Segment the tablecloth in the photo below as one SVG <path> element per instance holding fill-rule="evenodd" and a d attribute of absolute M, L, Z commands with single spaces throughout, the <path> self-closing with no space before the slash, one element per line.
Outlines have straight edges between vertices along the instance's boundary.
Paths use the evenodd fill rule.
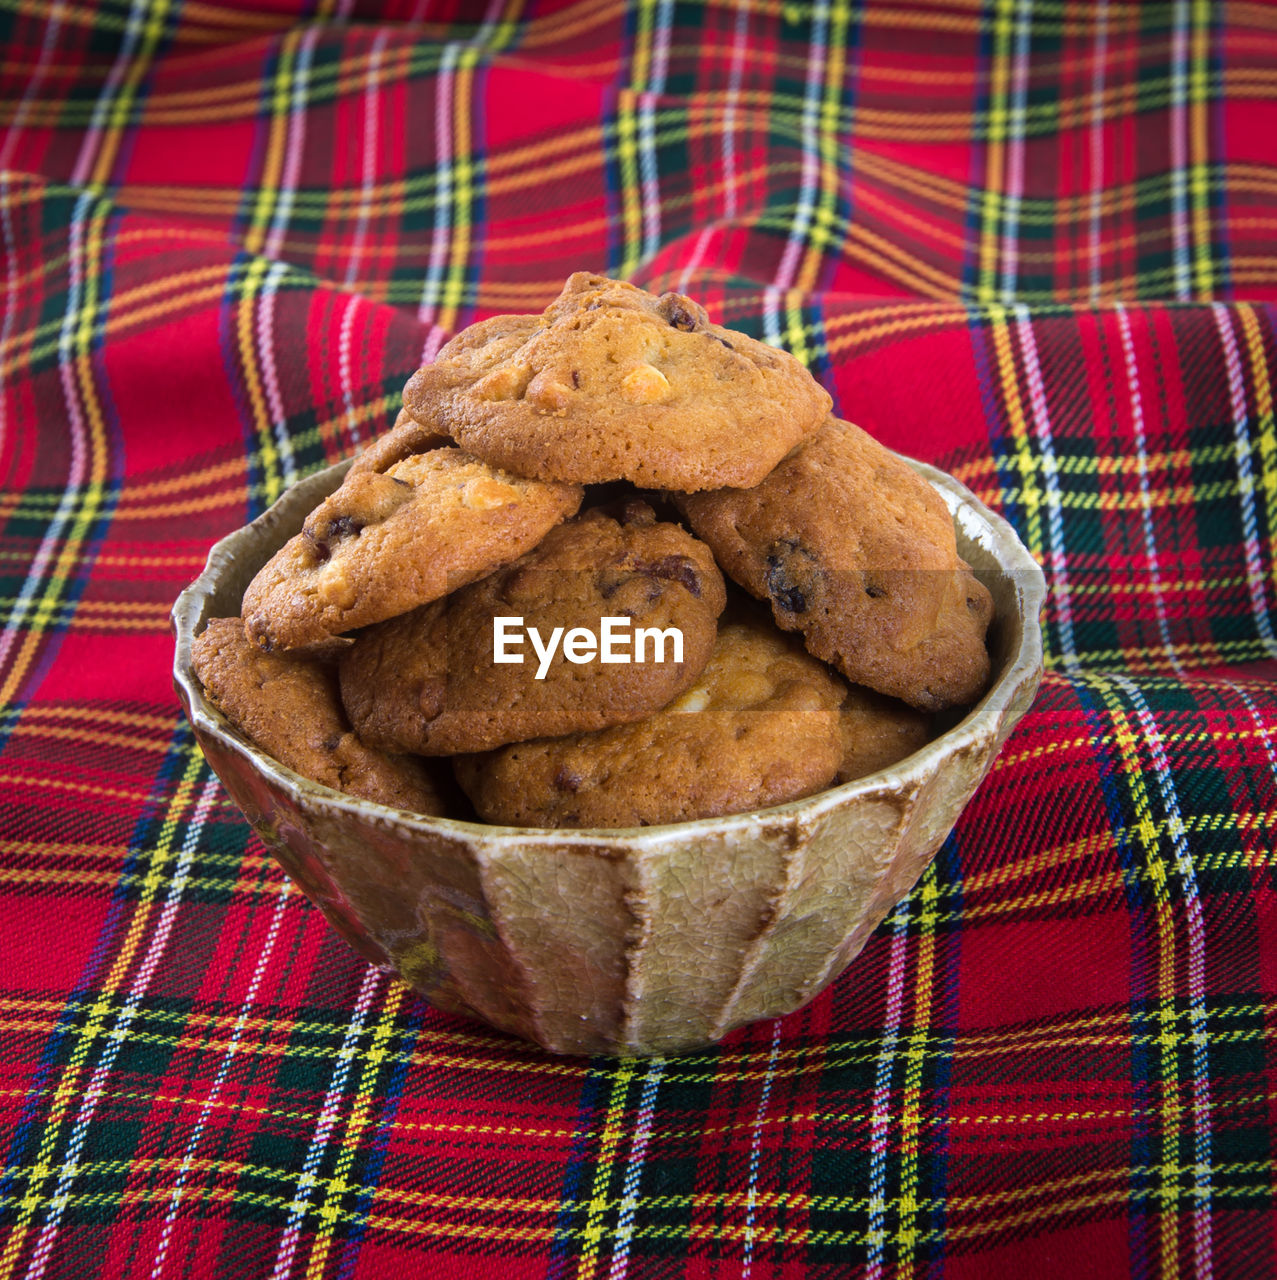
<path fill-rule="evenodd" d="M 104 0 L 0 2 L 0 369 L 0 1277 L 739 1277 L 1262 1276 L 1277 1273 L 1274 1196 L 1277 730 L 1277 313 L 1277 9 L 1262 3 L 1091 3 L 1087 0 L 487 0 Z M 837 982 L 800 1012 L 735 1032 L 711 1051 L 647 1060 L 558 1058 L 428 1005 L 353 955 L 274 865 L 203 762 L 171 689 L 168 609 L 216 539 L 262 511 L 295 477 L 351 453 L 390 423 L 405 378 L 459 328 L 493 313 L 540 310 L 576 268 L 696 295 L 717 319 L 794 351 L 834 395 L 836 410 L 891 446 L 950 470 L 1013 524 L 1048 574 L 1047 671 L 1039 696 L 929 870 Z"/>

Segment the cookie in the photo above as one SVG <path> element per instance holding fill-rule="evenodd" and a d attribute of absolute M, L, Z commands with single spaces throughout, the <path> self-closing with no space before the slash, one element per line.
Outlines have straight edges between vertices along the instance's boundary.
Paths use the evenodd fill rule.
<path fill-rule="evenodd" d="M 583 492 L 578 486 L 525 479 L 496 469 L 455 447 L 426 448 L 423 452 L 406 451 L 409 443 L 431 439 L 414 424 L 411 441 L 402 427 L 378 441 L 354 463 L 339 488 L 309 515 L 301 532 L 286 543 L 253 579 L 244 595 L 242 609 L 249 637 L 266 650 L 301 647 L 401 614 L 481 576 L 536 545 L 548 531 L 579 508 Z"/>
<path fill-rule="evenodd" d="M 460 445 L 496 466 L 539 479 L 595 483 L 624 478 L 640 486 L 685 491 L 756 484 L 800 439 L 817 429 L 831 407 L 830 397 L 794 356 L 710 322 L 702 306 L 677 293 L 655 295 L 626 283 L 583 272 L 570 276 L 559 298 L 540 316 L 499 316 L 470 327 L 442 348 L 437 359 L 414 374 L 404 390 L 404 405 L 418 422 L 446 430 Z"/>
<path fill-rule="evenodd" d="M 388 755 L 368 748 L 351 730 L 340 705 L 335 671 L 319 662 L 286 654 L 266 654 L 247 639 L 241 618 L 213 619 L 192 644 L 192 666 L 209 699 L 237 729 L 286 767 L 316 782 L 351 795 L 397 808 L 435 816 L 445 814 L 443 796 L 422 760 Z"/>
<path fill-rule="evenodd" d="M 836 777 L 839 784 L 863 777 L 897 763 L 923 747 L 930 737 L 930 717 L 896 699 L 885 697 L 861 686 L 851 685 L 840 711 L 840 729 L 842 744 L 842 756 Z"/>
<path fill-rule="evenodd" d="M 731 621 L 721 625 L 713 653 L 698 682 L 672 704 L 644 720 L 591 733 L 525 742 L 454 759 L 456 777 L 485 821 L 531 827 L 632 827 L 677 822 L 768 807 L 810 795 L 832 783 L 844 755 L 838 713 L 846 692 L 843 682 L 805 651 L 795 638 L 783 636 L 767 622 Z"/>
<path fill-rule="evenodd" d="M 821 431 L 801 444 L 757 486 L 679 497 L 679 505 L 695 532 L 709 544 L 724 571 L 760 599 L 768 600 L 779 627 L 802 632 L 808 649 L 856 682 L 928 711 L 974 702 L 988 682 L 990 664 L 984 638 L 992 615 L 992 597 L 957 554 L 952 518 L 940 495 L 909 466 L 854 425 L 831 417 Z"/>
<path fill-rule="evenodd" d="M 436 754 L 482 751 L 517 740 L 597 729 L 643 718 L 680 695 L 694 682 L 710 657 L 726 587 L 707 547 L 676 524 L 658 522 L 650 506 L 635 499 L 612 515 L 595 509 L 551 531 L 534 551 L 446 598 L 363 631 L 341 659 L 340 674 L 343 703 L 364 740 L 388 750 Z M 496 662 L 497 626 L 504 632 L 500 647 L 508 661 Z M 605 639 L 610 661 L 601 661 Z"/>

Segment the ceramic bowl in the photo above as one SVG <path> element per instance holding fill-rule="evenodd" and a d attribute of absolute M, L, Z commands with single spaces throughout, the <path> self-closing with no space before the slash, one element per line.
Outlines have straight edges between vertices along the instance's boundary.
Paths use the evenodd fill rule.
<path fill-rule="evenodd" d="M 991 590 L 996 611 L 989 638 L 994 678 L 981 701 L 920 751 L 889 769 L 776 808 L 685 823 L 629 830 L 523 830 L 412 814 L 341 794 L 292 773 L 243 737 L 209 704 L 191 670 L 190 643 L 211 617 L 237 615 L 246 583 L 344 475 L 345 463 L 317 473 L 292 487 L 268 512 L 215 545 L 203 573 L 174 604 L 175 684 L 206 758 L 263 842 L 338 933 L 371 963 L 398 976 L 432 1003 L 566 1054 L 665 1054 L 709 1045 L 737 1026 L 786 1014 L 810 1000 L 843 971 L 881 920 L 918 880 L 1034 696 L 1043 670 L 1039 614 L 1044 598 L 1043 574 L 1009 526 L 952 478 L 923 464 L 911 463 L 940 492 L 953 514 L 959 550 Z"/>

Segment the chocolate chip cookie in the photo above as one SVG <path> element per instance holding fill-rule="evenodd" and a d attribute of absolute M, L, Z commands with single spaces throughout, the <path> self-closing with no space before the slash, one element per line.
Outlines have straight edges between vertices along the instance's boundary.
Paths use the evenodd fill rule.
<path fill-rule="evenodd" d="M 335 672 L 323 663 L 286 654 L 266 654 L 248 640 L 241 618 L 213 619 L 192 644 L 192 667 L 210 700 L 234 726 L 282 764 L 309 779 L 348 794 L 401 809 L 437 816 L 445 813 L 444 799 L 425 762 L 411 757 L 388 755 L 367 747 L 350 728 L 341 707 Z"/>
<path fill-rule="evenodd" d="M 302 647 L 405 612 L 477 578 L 535 546 L 548 531 L 579 508 L 583 492 L 577 485 L 531 480 L 503 472 L 453 446 L 407 451 L 412 443 L 430 442 L 413 422 L 411 440 L 402 426 L 378 441 L 354 463 L 339 488 L 310 514 L 301 533 L 288 541 L 254 578 L 244 595 L 242 609 L 249 638 L 266 650 Z"/>
<path fill-rule="evenodd" d="M 844 783 L 884 769 L 921 749 L 930 738 L 930 717 L 898 700 L 886 697 L 860 686 L 851 685 L 840 711 L 840 727 L 843 751 L 836 778 L 837 783 Z"/>
<path fill-rule="evenodd" d="M 594 732 L 524 742 L 453 760 L 457 779 L 485 821 L 533 827 L 632 827 L 676 822 L 767 807 L 810 795 L 833 782 L 844 753 L 838 715 L 846 693 L 845 684 L 804 650 L 796 639 L 779 634 L 767 621 L 733 620 L 722 624 L 709 662 L 695 685 L 673 703 L 642 721 Z"/>
<path fill-rule="evenodd" d="M 952 518 L 938 493 L 901 460 L 854 425 L 831 417 L 820 431 L 797 447 L 757 487 L 683 496 L 677 501 L 695 532 L 711 546 L 721 567 L 755 596 L 769 601 L 778 626 L 802 632 L 808 649 L 854 681 L 928 711 L 970 703 L 982 693 L 991 670 L 984 637 L 992 614 L 992 597 L 957 554 Z"/>
<path fill-rule="evenodd" d="M 677 293 L 655 295 L 626 283 L 583 272 L 571 275 L 558 299 L 540 316 L 500 316 L 470 327 L 443 347 L 436 361 L 415 373 L 404 390 L 404 404 L 417 422 L 445 430 L 462 446 L 496 466 L 539 479 L 591 483 L 625 479 L 641 486 L 686 491 L 757 484 L 796 443 L 820 426 L 832 400 L 796 358 L 743 334 L 711 323 L 701 305 Z"/>
<path fill-rule="evenodd" d="M 388 750 L 436 755 L 480 751 L 524 739 L 597 729 L 643 718 L 680 695 L 695 681 L 709 659 L 725 597 L 725 585 L 707 547 L 674 523 L 658 522 L 650 506 L 634 499 L 612 514 L 595 509 L 551 531 L 535 550 L 448 597 L 362 631 L 341 659 L 341 691 L 346 708 L 364 740 Z"/>

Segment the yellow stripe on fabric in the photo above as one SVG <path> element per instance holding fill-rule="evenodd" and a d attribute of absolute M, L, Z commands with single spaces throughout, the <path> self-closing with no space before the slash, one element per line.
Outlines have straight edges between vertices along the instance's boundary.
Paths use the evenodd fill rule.
<path fill-rule="evenodd" d="M 1188 89 L 1189 147 L 1189 169 L 1187 181 L 1191 203 L 1191 227 L 1195 251 L 1194 260 L 1195 291 L 1201 300 L 1212 300 L 1215 289 L 1211 214 L 1209 121 L 1211 93 L 1209 61 L 1210 48 L 1211 0 L 1193 0 L 1190 21 Z"/>
<path fill-rule="evenodd" d="M 508 46 L 517 32 L 524 0 L 508 0 L 501 16 L 489 30 L 484 45 L 462 49 L 454 76 L 452 157 L 450 163 L 452 215 L 449 220 L 450 234 L 448 267 L 436 313 L 436 322 L 440 328 L 450 331 L 458 327 L 458 313 L 463 306 L 475 303 L 468 295 L 467 275 L 474 228 L 473 208 L 476 190 L 475 142 L 472 129 L 475 70 L 480 64 Z M 370 217 L 371 209 L 361 201 L 359 214 Z"/>
<path fill-rule="evenodd" d="M 293 92 L 293 81 L 298 52 L 305 28 L 294 25 L 280 41 L 277 69 L 272 81 L 269 106 L 270 120 L 261 177 L 251 212 L 249 224 L 243 235 L 243 246 L 246 253 L 261 254 L 280 193 L 280 185 L 287 145 Z M 256 113 L 260 87 L 257 83 L 251 106 Z"/>
<path fill-rule="evenodd" d="M 828 249 L 841 240 L 837 229 L 836 202 L 842 180 L 839 168 L 839 141 L 851 127 L 850 112 L 844 112 L 841 97 L 845 74 L 848 33 L 852 18 L 849 4 L 837 3 L 830 6 L 830 27 L 826 41 L 824 87 L 819 113 L 819 194 L 809 233 L 809 242 L 795 279 L 795 287 L 799 292 L 810 293 L 816 289 L 821 265 Z"/>
<path fill-rule="evenodd" d="M 898 1219 L 895 1237 L 897 1249 L 896 1264 L 902 1274 L 910 1274 L 914 1263 L 913 1254 L 921 1236 L 916 1221 L 920 1208 L 918 1182 L 919 1132 L 923 1124 L 919 1100 L 922 1072 L 930 1051 L 931 996 L 934 977 L 938 893 L 934 863 L 927 868 L 915 894 L 919 931 L 914 981 L 914 1001 L 912 1029 L 905 1043 L 905 1066 L 900 1124 L 900 1179 L 897 1209 Z"/>
<path fill-rule="evenodd" d="M 1006 309 L 998 305 L 988 307 L 989 325 L 1011 433 L 1012 461 L 1020 478 L 1020 485 L 1015 500 L 1023 507 L 1029 549 L 1040 557 L 1044 550 L 1042 522 L 1043 491 L 1036 481 L 1042 460 L 1030 448 L 1028 428 L 1015 364 L 1009 318 Z"/>
<path fill-rule="evenodd" d="M 116 1009 L 115 995 L 124 983 L 150 923 L 155 897 L 165 880 L 161 872 L 171 860 L 178 828 L 177 815 L 188 810 L 197 782 L 205 772 L 202 756 L 192 753 L 175 788 L 146 875 L 140 878 L 138 899 L 117 956 L 88 1009 L 84 1028 L 72 1033 L 75 1043 L 52 1091 L 48 1110 L 42 1121 L 40 1142 L 26 1182 L 26 1189 L 17 1203 L 18 1219 L 0 1257 L 0 1280 L 9 1280 L 36 1212 L 48 1202 L 39 1194 L 43 1183 L 62 1169 L 52 1161 L 70 1111 L 83 1097 L 82 1080 L 94 1042 L 107 1036 L 106 1023 Z"/>
<path fill-rule="evenodd" d="M 919 1244 L 933 1245 L 948 1240 L 1001 1242 L 1037 1234 L 1031 1228 L 1053 1226 L 1058 1220 L 1094 1219 L 1131 1204 L 1129 1189 L 1122 1187 L 1068 1195 L 1059 1194 L 1057 1183 L 1067 1189 L 1072 1180 L 1061 1179 L 1027 1188 L 1023 1199 L 1039 1198 L 1043 1203 L 997 1212 L 1004 1199 L 997 1193 L 923 1202 L 925 1211 L 965 1215 L 962 1222 L 920 1234 Z M 369 1218 L 368 1226 L 377 1231 L 418 1238 L 536 1243 L 552 1240 L 554 1228 L 537 1224 L 508 1226 L 492 1223 L 386 1216 Z M 1214 1198 L 1234 1202 L 1240 1211 L 1269 1194 L 1268 1169 L 1259 1161 L 1235 1161 L 1215 1166 L 1231 1182 L 1213 1192 Z M 690 1224 L 646 1224 L 633 1232 L 636 1240 L 680 1242 L 686 1240 L 744 1242 L 747 1228 L 733 1224 L 702 1223 Z M 122 1199 L 111 1193 L 87 1193 L 68 1197 L 68 1205 L 87 1210 L 123 1205 L 140 1207 L 170 1197 L 171 1189 L 162 1186 L 126 1192 Z M 864 1212 L 865 1200 L 855 1197 L 782 1195 L 766 1207 L 799 1212 L 814 1210 L 830 1213 Z M 211 1204 L 251 1207 L 273 1214 L 288 1206 L 283 1197 L 236 1187 L 209 1187 L 202 1193 Z M 863 1246 L 869 1242 L 864 1230 L 815 1229 L 803 1233 L 803 1243 L 823 1246 Z M 756 1243 L 793 1246 L 795 1238 L 792 1228 L 777 1224 L 751 1230 Z M 224 1167 L 233 1175 L 270 1176 L 278 1171 L 228 1160 Z M 685 1197 L 661 1197 L 643 1203 L 657 1209 L 689 1207 Z M 115 1173 L 115 1162 L 97 1162 L 105 1174 Z M 1094 1181 L 1109 1181 L 1108 1171 L 1097 1171 Z M 200 1162 L 199 1170 L 212 1172 L 214 1162 Z M 704 1197 L 708 1208 L 720 1203 L 718 1197 Z M 1147 1170 L 1137 1165 L 1129 1171 L 1140 1176 Z M 893 1277 L 912 1274 L 892 1269 Z M 475 1273 L 450 1272 L 449 1276 Z"/>
<path fill-rule="evenodd" d="M 353 1214 L 340 1208 L 346 1193 L 376 1194 L 375 1190 L 358 1181 L 347 1182 L 368 1121 L 372 1104 L 378 1096 L 377 1087 L 381 1069 L 388 1057 L 387 1043 L 394 1033 L 397 1016 L 408 988 L 400 983 L 389 983 L 378 1020 L 373 1027 L 369 1046 L 362 1056 L 362 1067 L 345 1130 L 345 1139 L 339 1143 L 337 1160 L 331 1177 L 324 1180 L 324 1199 L 314 1215 L 318 1220 L 315 1240 L 304 1274 L 308 1280 L 315 1280 L 323 1275 L 335 1233 L 351 1221 Z"/>
<path fill-rule="evenodd" d="M 478 50 L 465 50 L 454 75 L 454 100 L 452 112 L 454 133 L 450 165 L 452 180 L 450 188 L 453 208 L 450 219 L 449 260 L 436 315 L 436 323 L 444 330 L 451 331 L 456 327 L 458 311 L 465 301 L 467 264 L 471 245 L 475 188 L 471 107 L 474 73 L 480 55 Z"/>
<path fill-rule="evenodd" d="M 802 305 L 805 294 L 799 289 L 788 289 L 783 298 L 785 322 L 783 333 L 784 343 L 794 356 L 803 364 L 810 365 L 814 355 L 809 338 L 809 330 L 803 319 Z"/>
<path fill-rule="evenodd" d="M 617 94 L 615 148 L 620 191 L 619 195 L 623 238 L 616 273 L 621 278 L 628 278 L 638 268 L 642 255 L 642 192 L 638 163 L 638 97 L 631 89 L 622 89 Z"/>
<path fill-rule="evenodd" d="M 116 710 L 96 705 L 83 706 L 76 704 L 49 702 L 30 705 L 23 709 L 23 723 L 37 722 L 44 719 L 63 721 L 89 720 L 97 724 L 111 724 L 152 731 L 163 736 L 166 742 L 174 730 L 172 716 L 149 715 Z"/>
<path fill-rule="evenodd" d="M 969 188 L 894 160 L 858 150 L 855 157 L 856 171 L 879 182 L 879 188 L 858 187 L 857 200 L 873 199 L 899 217 L 913 216 L 912 225 L 940 242 L 965 244 L 965 237 L 950 227 L 911 214 L 917 203 L 899 202 L 904 191 L 961 214 L 969 198 Z M 494 195 L 506 195 L 596 166 L 597 124 L 587 128 L 504 150 L 487 161 L 488 190 Z M 397 176 L 373 183 L 367 190 L 297 191 L 293 203 L 310 216 L 327 215 L 335 222 L 353 220 L 361 207 L 371 216 L 397 217 L 432 208 L 437 179 L 433 170 L 406 178 Z M 1052 230 L 1087 223 L 1096 212 L 1108 218 L 1131 212 L 1143 204 L 1167 200 L 1170 184 L 1163 173 L 1108 187 L 1093 197 L 1063 195 L 1057 201 L 1026 196 L 1020 205 L 1019 222 Z M 192 184 L 179 187 L 161 183 L 129 184 L 129 208 L 160 212 L 234 215 L 243 197 L 238 190 Z M 1277 190 L 1277 178 L 1268 170 L 1221 159 L 1209 168 L 1206 179 L 1209 191 L 1224 190 L 1237 197 L 1271 197 Z M 726 122 L 724 103 L 697 100 L 694 122 L 685 112 L 667 108 L 657 113 L 661 144 L 681 142 Z M 187 240 L 217 246 L 222 243 L 213 234 L 194 228 L 165 227 L 122 233 L 120 243 L 145 239 Z M 48 258 L 14 280 L 25 286 L 65 261 L 65 254 Z M 8 203 L 13 209 L 46 197 L 44 186 L 10 192 Z M 751 114 L 742 103 L 736 119 L 763 129 L 772 118 L 760 108 Z M 503 248 L 538 242 L 537 236 L 498 236 L 486 242 Z M 795 161 L 766 166 L 766 173 L 788 175 L 801 169 Z M 1039 251 L 1024 250 L 1026 260 L 1048 262 L 1055 252 L 1046 247 Z M 1274 219 L 1256 216 L 1236 224 L 1254 229 L 1270 227 Z M 697 194 L 712 195 L 722 191 L 722 183 L 708 182 Z M 284 243 L 300 248 L 315 247 L 300 234 Z M 1145 238 L 1165 237 L 1164 227 L 1142 231 Z M 987 201 L 1000 210 L 1001 195 L 990 192 Z M 1111 243 L 1128 247 L 1139 242 L 1129 236 Z M 684 195 L 675 207 L 690 205 L 696 196 Z M 740 170 L 741 177 L 758 175 L 756 167 Z M 562 236 L 561 226 L 548 234 Z"/>
<path fill-rule="evenodd" d="M 1170 105 L 1174 97 L 1169 76 L 1152 76 L 1136 82 L 1107 86 L 1098 96 L 1090 91 L 1072 97 L 1025 104 L 1022 115 L 1026 137 L 1050 137 L 1071 129 L 1090 126 L 1098 110 L 1104 120 L 1157 111 Z M 916 108 L 896 110 L 861 105 L 855 110 L 855 131 L 859 140 L 906 142 L 965 142 L 987 140 L 992 119 L 967 110 L 919 112 Z M 260 114 L 260 83 L 244 80 L 241 94 L 218 105 L 202 104 L 202 95 L 189 94 L 187 106 L 165 109 L 160 98 L 148 103 L 143 122 L 150 127 L 238 121 Z M 391 69 L 367 75 L 364 58 L 353 54 L 336 74 L 322 66 L 315 69 L 309 98 L 318 106 L 393 80 Z M 1225 69 L 1218 80 L 1222 94 L 1230 101 L 1268 100 L 1277 81 L 1277 74 L 1262 66 Z M 59 101 L 54 105 L 34 103 L 24 115 L 27 125 L 82 127 L 91 119 L 91 104 Z M 755 109 L 779 125 L 798 113 L 797 98 L 765 90 L 744 90 L 732 99 L 743 110 Z M 573 65 L 570 75 L 579 80 L 613 79 L 621 68 L 614 59 L 594 66 Z M 412 77 L 436 73 L 437 54 L 428 58 L 392 59 Z M 704 51 L 695 45 L 672 45 L 670 55 L 692 57 Z M 11 123 L 17 108 L 0 109 L 0 124 Z M 989 188 L 985 199 L 994 204 L 1001 202 L 997 191 Z M 849 111 L 838 114 L 843 131 L 849 129 Z M 792 73 L 801 78 L 801 68 L 790 58 Z M 492 49 L 480 49 L 480 58 L 492 56 Z M 667 117 L 686 108 L 672 108 L 662 114 Z M 711 95 L 697 105 L 712 107 Z M 1034 35 L 1046 35 L 1035 22 Z M 224 91 L 213 96 L 227 99 Z"/>
<path fill-rule="evenodd" d="M 653 0 L 641 0 L 631 8 L 635 15 L 636 26 L 628 88 L 636 92 L 649 89 L 652 63 L 652 39 L 655 28 Z"/>
<path fill-rule="evenodd" d="M 269 505 L 279 497 L 285 486 L 285 479 L 262 384 L 256 342 L 256 316 L 261 287 L 272 265 L 270 261 L 260 256 L 248 260 L 243 275 L 243 285 L 235 302 L 236 334 L 242 370 L 252 416 L 264 500 Z"/>
<path fill-rule="evenodd" d="M 104 505 L 108 453 L 104 418 L 94 385 L 90 351 L 98 309 L 105 225 L 108 218 L 108 205 L 96 201 L 86 232 L 83 294 L 72 337 L 70 358 L 77 395 L 88 432 L 88 475 L 68 531 L 46 577 L 46 582 L 30 615 L 23 640 L 18 647 L 8 674 L 0 690 L 0 707 L 11 704 L 55 614 L 65 606 L 65 590 L 94 522 L 100 517 Z"/>
<path fill-rule="evenodd" d="M 1181 1109 L 1177 1065 L 1180 1034 L 1177 1026 L 1175 921 L 1169 893 L 1167 868 L 1161 857 L 1158 827 L 1152 813 L 1139 746 L 1142 734 L 1133 728 L 1125 705 L 1110 685 L 1104 684 L 1097 689 L 1111 717 L 1122 781 L 1132 801 L 1137 821 L 1131 831 L 1143 852 L 1143 873 L 1152 890 L 1157 931 L 1157 1046 L 1160 1050 L 1161 1076 L 1160 1080 L 1162 1159 L 1155 1171 L 1161 1176 L 1158 1190 L 1160 1265 L 1155 1267 L 1160 1277 L 1174 1277 L 1178 1272 L 1177 1234 L 1179 1181 L 1183 1168 L 1178 1158 Z"/>
<path fill-rule="evenodd" d="M 138 49 L 130 59 L 128 71 L 110 105 L 89 185 L 102 191 L 110 185 L 111 175 L 131 114 L 139 85 L 148 74 L 157 46 L 163 37 L 170 6 L 167 0 L 149 0 L 145 7 L 146 16 Z"/>
<path fill-rule="evenodd" d="M 592 1280 L 598 1260 L 599 1244 L 604 1232 L 603 1220 L 609 1208 L 607 1193 L 618 1146 L 623 1130 L 623 1122 L 629 1090 L 636 1068 L 634 1060 L 624 1059 L 615 1068 L 596 1163 L 576 1274 L 577 1280 Z"/>
<path fill-rule="evenodd" d="M 1015 0 L 997 0 L 994 8 L 988 115 L 985 140 L 986 165 L 981 202 L 981 221 L 978 276 L 975 294 L 977 300 L 991 302 L 997 298 L 998 261 L 1001 245 L 1001 193 L 1005 187 L 1005 143 L 1007 139 L 1009 112 L 1007 96 L 1011 73 L 1010 67 Z M 974 119 L 969 114 L 967 132 L 970 139 Z"/>
<path fill-rule="evenodd" d="M 14 738 L 38 738 L 43 740 L 70 741 L 131 751 L 144 751 L 162 755 L 168 752 L 170 746 L 168 742 L 91 730 L 27 724 L 25 717 L 14 727 L 10 736 Z M 149 629 L 161 631 L 158 624 Z M 0 848 L 6 842 L 0 841 Z"/>
<path fill-rule="evenodd" d="M 1243 303 L 1235 307 L 1241 322 L 1249 362 L 1256 412 L 1256 439 L 1260 460 L 1260 474 L 1258 486 L 1262 490 L 1268 537 L 1267 548 L 1270 565 L 1277 556 L 1277 448 L 1277 424 L 1274 419 L 1274 401 L 1267 358 L 1258 317 L 1253 304 Z M 1269 579 L 1274 578 L 1275 572 L 1270 566 Z"/>

